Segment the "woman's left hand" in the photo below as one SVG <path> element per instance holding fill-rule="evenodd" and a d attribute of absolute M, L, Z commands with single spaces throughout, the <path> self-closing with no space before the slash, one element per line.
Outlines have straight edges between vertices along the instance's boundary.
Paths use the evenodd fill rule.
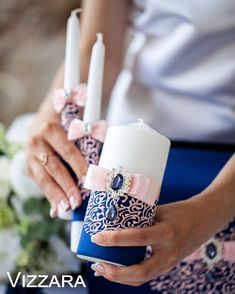
<path fill-rule="evenodd" d="M 189 255 L 202 244 L 209 239 L 214 232 L 211 232 L 212 228 L 210 221 L 206 216 L 205 210 L 209 209 L 201 205 L 207 203 L 201 203 L 203 199 L 197 200 L 198 196 L 191 199 L 170 204 L 162 205 L 157 208 L 156 220 L 156 224 L 151 227 L 136 229 L 128 229 L 116 231 L 103 231 L 91 237 L 92 241 L 97 244 L 103 246 L 143 246 L 150 245 L 152 248 L 152 256 L 139 264 L 128 266 L 115 266 L 104 263 L 98 263 L 91 265 L 94 271 L 96 276 L 102 276 L 111 281 L 134 286 L 139 286 L 160 275 L 167 273 L 183 259 Z"/>

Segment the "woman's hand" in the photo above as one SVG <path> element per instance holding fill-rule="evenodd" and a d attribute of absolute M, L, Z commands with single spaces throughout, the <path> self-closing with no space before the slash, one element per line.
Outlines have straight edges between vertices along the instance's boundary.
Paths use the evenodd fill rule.
<path fill-rule="evenodd" d="M 60 157 L 68 163 L 78 178 L 82 177 L 86 174 L 87 166 L 85 161 L 81 154 L 74 144 L 74 143 L 67 140 L 66 133 L 60 125 L 58 116 L 54 114 L 46 117 L 39 113 L 30 130 L 30 136 L 26 148 L 28 171 L 43 191 L 51 206 L 50 214 L 52 218 L 58 215 L 58 205 L 65 211 L 69 210 L 70 208 L 74 209 L 80 205 L 82 200 L 77 186 L 66 168 L 59 158 Z"/>
<path fill-rule="evenodd" d="M 111 281 L 134 286 L 138 286 L 150 280 L 168 272 L 184 258 L 191 254 L 197 248 L 211 237 L 213 233 L 210 221 L 206 218 L 206 214 L 203 216 L 204 208 L 202 209 L 203 202 L 195 197 L 190 200 L 178 202 L 166 205 L 159 206 L 157 209 L 156 220 L 156 224 L 152 227 L 136 229 L 128 229 L 117 231 L 100 232 L 92 237 L 92 241 L 101 246 L 142 246 L 151 245 L 152 249 L 152 256 L 139 264 L 131 266 L 123 266 L 119 267 L 103 263 L 98 263 L 91 265 L 97 276 L 101 275 Z"/>

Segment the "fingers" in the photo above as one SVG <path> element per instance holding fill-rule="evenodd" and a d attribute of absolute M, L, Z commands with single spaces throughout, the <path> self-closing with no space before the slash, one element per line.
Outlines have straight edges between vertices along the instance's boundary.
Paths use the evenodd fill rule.
<path fill-rule="evenodd" d="M 50 156 L 48 162 L 48 164 L 46 164 L 45 168 L 49 174 L 53 177 L 55 182 L 62 188 L 65 193 L 66 196 L 70 203 L 71 208 L 74 209 L 81 205 L 82 200 L 78 188 L 70 175 L 68 171 L 61 162 L 56 156 Z"/>
<path fill-rule="evenodd" d="M 40 152 L 44 151 L 49 155 L 48 160 L 48 161 L 43 167 L 47 172 L 62 189 L 70 203 L 71 208 L 74 209 L 81 205 L 82 200 L 78 188 L 75 183 L 68 171 L 57 156 L 52 154 L 54 152 L 53 151 L 49 145 L 45 142 L 41 140 L 40 143 L 34 145 L 36 145 L 33 152 L 36 158 Z"/>
<path fill-rule="evenodd" d="M 43 138 L 39 137 L 35 137 L 27 144 L 29 144 L 31 152 L 30 156 L 34 156 L 37 160 L 41 153 L 45 153 L 49 156 L 46 164 L 42 166 L 51 177 L 58 186 L 62 189 L 65 194 L 69 204 L 63 202 L 63 200 L 60 204 L 62 209 L 63 210 L 67 209 L 68 205 L 70 205 L 72 209 L 74 209 L 80 206 L 82 201 L 79 190 L 73 179 L 69 173 L 67 169 L 58 157 L 54 153 L 53 149 L 51 147 Z M 29 168 L 30 166 L 30 158 L 29 159 Z"/>
<path fill-rule="evenodd" d="M 143 284 L 149 281 L 159 275 L 165 272 L 164 268 L 156 258 L 158 257 L 154 256 L 144 261 L 139 264 L 131 266 L 115 266 L 110 264 L 102 263 L 96 263 L 92 265 L 92 268 L 95 272 L 95 276 L 102 276 L 111 281 L 123 284 L 134 286 L 138 286 Z"/>
<path fill-rule="evenodd" d="M 71 167 L 76 174 L 78 178 L 79 178 L 83 177 L 86 173 L 87 169 L 87 165 L 85 160 L 73 142 L 68 141 L 66 134 L 61 127 L 56 123 L 51 122 L 41 127 L 40 133 L 45 139 L 55 150 Z"/>
<path fill-rule="evenodd" d="M 61 205 L 65 211 L 66 210 L 69 209 L 69 205 L 68 200 L 64 192 L 56 183 L 46 171 L 38 162 L 35 158 L 31 158 L 30 160 L 31 162 L 31 166 L 30 164 L 32 175 L 33 173 L 33 177 L 37 183 L 44 192 L 51 206 L 50 214 L 52 218 L 53 217 L 57 216 L 58 210 L 58 205 Z"/>
<path fill-rule="evenodd" d="M 161 245 L 165 240 L 166 231 L 166 227 L 165 223 L 158 223 L 151 227 L 135 229 L 130 229 L 111 231 L 103 231 L 96 234 L 91 237 L 91 241 L 99 245 L 104 246 L 145 246 L 155 244 Z"/>

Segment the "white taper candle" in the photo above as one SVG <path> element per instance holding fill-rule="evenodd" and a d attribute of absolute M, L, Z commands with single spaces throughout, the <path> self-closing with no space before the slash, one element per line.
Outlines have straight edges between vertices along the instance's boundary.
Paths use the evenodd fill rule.
<path fill-rule="evenodd" d="M 82 10 L 78 9 L 72 11 L 70 16 L 67 22 L 66 46 L 65 53 L 64 76 L 64 89 L 69 90 L 73 89 L 79 83 L 80 77 L 79 66 L 80 68 L 79 59 L 79 31 L 80 29 L 79 20 L 76 14 Z"/>
<path fill-rule="evenodd" d="M 87 90 L 87 98 L 85 107 L 83 120 L 87 123 L 92 123 L 100 120 L 101 113 L 102 93 L 103 77 L 104 67 L 105 47 L 103 43 L 103 36 L 101 33 L 97 33 L 97 40 L 92 49 L 90 64 L 89 70 Z"/>

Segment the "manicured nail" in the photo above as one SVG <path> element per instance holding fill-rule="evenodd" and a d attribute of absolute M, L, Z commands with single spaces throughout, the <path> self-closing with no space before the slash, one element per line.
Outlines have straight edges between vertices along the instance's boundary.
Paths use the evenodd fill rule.
<path fill-rule="evenodd" d="M 101 276 L 102 275 L 96 272 L 94 272 L 94 276 L 97 277 Z"/>
<path fill-rule="evenodd" d="M 93 243 L 100 244 L 104 241 L 104 238 L 102 234 L 103 233 L 99 233 L 91 236 L 91 240 Z"/>
<path fill-rule="evenodd" d="M 51 218 L 55 218 L 56 216 L 56 209 L 52 208 L 50 208 L 50 213 L 49 213 Z"/>
<path fill-rule="evenodd" d="M 103 264 L 101 263 L 95 263 L 94 265 L 93 263 L 91 267 L 92 269 L 93 270 L 99 274 L 103 275 L 104 273 L 105 275 L 105 268 Z"/>
<path fill-rule="evenodd" d="M 61 208 L 65 211 L 69 208 L 69 204 L 64 200 L 61 200 L 59 205 L 60 205 Z"/>
<path fill-rule="evenodd" d="M 70 197 L 70 203 L 71 207 L 73 210 L 78 207 L 79 202 L 77 197 L 73 195 Z"/>

